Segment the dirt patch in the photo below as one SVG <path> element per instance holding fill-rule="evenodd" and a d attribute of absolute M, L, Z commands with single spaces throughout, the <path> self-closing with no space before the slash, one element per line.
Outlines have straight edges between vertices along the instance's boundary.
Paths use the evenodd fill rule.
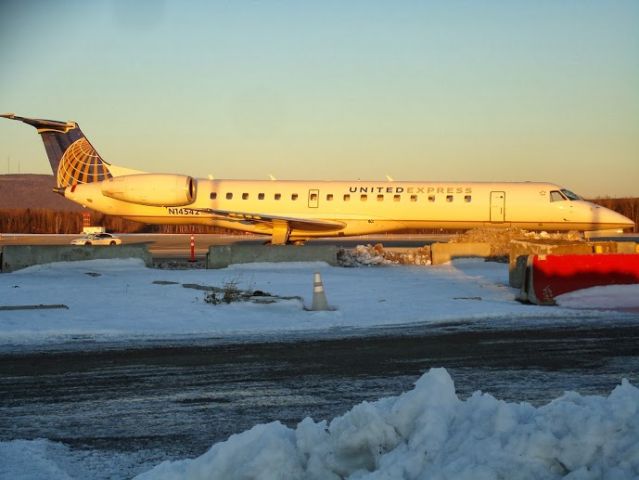
<path fill-rule="evenodd" d="M 558 233 L 536 232 L 529 231 L 517 228 L 487 228 L 483 229 L 473 229 L 461 234 L 458 234 L 449 240 L 450 243 L 472 243 L 477 242 L 490 244 L 491 248 L 491 255 L 495 257 L 501 257 L 508 256 L 510 249 L 510 243 L 514 240 L 548 240 L 578 242 L 584 241 L 580 233 L 576 231 Z"/>

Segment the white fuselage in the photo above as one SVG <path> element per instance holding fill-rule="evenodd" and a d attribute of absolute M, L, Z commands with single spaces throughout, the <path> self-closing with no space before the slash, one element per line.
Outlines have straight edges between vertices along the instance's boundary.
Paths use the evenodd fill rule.
<path fill-rule="evenodd" d="M 96 151 L 75 122 L 64 122 L 23 117 L 3 113 L 0 117 L 23 122 L 36 128 L 42 138 L 56 179 L 57 191 L 73 201 L 97 211 L 145 223 L 202 224 L 271 235 L 271 243 L 281 243 L 313 237 L 342 236 L 427 228 L 465 229 L 486 226 L 511 226 L 537 230 L 611 230 L 634 227 L 631 220 L 613 211 L 583 200 L 572 192 L 550 183 L 443 182 L 305 181 L 205 180 L 184 175 L 144 173 L 108 163 Z"/>
<path fill-rule="evenodd" d="M 630 228 L 634 225 L 629 219 L 613 211 L 580 199 L 569 200 L 558 185 L 547 183 L 526 182 L 518 183 L 458 182 L 292 181 L 257 181 L 196 179 L 193 201 L 177 206 L 146 205 L 112 198 L 103 194 L 105 182 L 82 184 L 65 189 L 66 197 L 91 209 L 145 223 L 202 224 L 265 234 L 273 234 L 273 222 L 251 221 L 264 218 L 291 219 L 288 239 L 334 236 L 345 236 L 411 229 L 437 228 L 460 229 L 489 226 L 517 227 L 536 230 L 578 230 L 582 231 Z M 332 222 L 332 226 L 317 228 L 313 225 L 297 224 L 294 219 Z M 149 174 L 149 183 L 154 175 Z"/>

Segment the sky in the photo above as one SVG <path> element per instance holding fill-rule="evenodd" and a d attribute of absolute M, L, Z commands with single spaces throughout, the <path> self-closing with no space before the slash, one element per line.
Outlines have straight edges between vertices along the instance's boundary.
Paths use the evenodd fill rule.
<path fill-rule="evenodd" d="M 591 0 L 533 1 L 323 1 L 319 2 L 263 1 L 94 0 L 1 0 L 0 5 L 0 111 L 47 119 L 77 121 L 96 149 L 109 163 L 152 172 L 170 172 L 223 178 L 341 180 L 386 180 L 461 181 L 554 181 L 585 196 L 639 196 L 639 2 Z M 43 146 L 32 127 L 0 119 L 0 173 L 50 173 Z"/>

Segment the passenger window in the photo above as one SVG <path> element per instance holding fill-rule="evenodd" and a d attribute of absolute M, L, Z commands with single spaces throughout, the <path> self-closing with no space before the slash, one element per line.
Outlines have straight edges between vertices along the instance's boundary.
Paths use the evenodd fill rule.
<path fill-rule="evenodd" d="M 242 199 L 245 200 L 247 200 L 249 198 L 249 194 L 247 193 L 243 193 L 242 195 Z"/>
<path fill-rule="evenodd" d="M 279 200 L 281 199 L 281 195 L 280 193 L 276 193 L 275 195 L 274 193 L 274 198 L 275 200 Z"/>
<path fill-rule="evenodd" d="M 366 194 L 362 194 L 360 197 L 360 200 L 364 202 L 367 201 L 367 196 Z"/>
<path fill-rule="evenodd" d="M 429 195 L 428 197 L 428 201 L 432 203 L 436 202 L 435 201 L 435 195 Z"/>
<path fill-rule="evenodd" d="M 265 194 L 263 193 L 259 193 L 258 195 L 258 199 L 260 200 L 264 200 L 265 196 Z"/>
<path fill-rule="evenodd" d="M 343 199 L 343 201 L 347 202 L 350 201 L 350 195 L 348 194 L 344 194 Z"/>
<path fill-rule="evenodd" d="M 333 194 L 327 194 L 326 199 L 328 201 L 332 201 L 333 199 Z"/>
<path fill-rule="evenodd" d="M 210 198 L 211 200 L 215 200 L 217 197 L 217 192 L 211 192 L 210 194 Z"/>
<path fill-rule="evenodd" d="M 377 194 L 377 201 L 380 202 L 384 200 L 384 196 L 383 194 L 379 194 L 378 196 Z"/>
<path fill-rule="evenodd" d="M 453 195 L 447 195 L 446 200 L 447 202 L 452 203 L 453 201 Z"/>
<path fill-rule="evenodd" d="M 417 202 L 418 198 L 418 196 L 416 195 L 411 195 L 410 200 L 412 202 Z"/>
<path fill-rule="evenodd" d="M 296 200 L 298 199 L 298 195 L 297 193 L 293 193 L 291 196 L 291 200 L 295 201 Z"/>
<path fill-rule="evenodd" d="M 312 193 L 310 196 L 310 200 L 313 201 L 317 201 L 318 199 L 318 194 L 316 193 Z"/>
<path fill-rule="evenodd" d="M 464 197 L 464 201 L 467 203 L 470 203 L 472 199 L 472 196 L 471 195 L 467 195 Z"/>
<path fill-rule="evenodd" d="M 393 198 L 394 202 L 399 202 L 401 199 L 401 195 L 396 194 Z"/>
<path fill-rule="evenodd" d="M 551 202 L 564 201 L 564 198 L 559 191 L 551 191 L 550 194 L 550 200 Z"/>
<path fill-rule="evenodd" d="M 226 194 L 226 199 L 231 200 L 233 197 L 233 193 L 229 192 L 227 193 Z"/>

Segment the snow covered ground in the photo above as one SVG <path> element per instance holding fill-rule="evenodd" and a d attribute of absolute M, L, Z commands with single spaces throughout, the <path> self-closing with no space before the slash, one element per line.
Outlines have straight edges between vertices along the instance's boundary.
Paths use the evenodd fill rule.
<path fill-rule="evenodd" d="M 476 260 L 460 260 L 444 266 L 383 266 L 363 268 L 340 268 L 317 263 L 247 264 L 216 270 L 162 270 L 147 268 L 137 259 L 56 263 L 37 266 L 0 276 L 0 307 L 63 304 L 69 308 L 17 310 L 0 310 L 0 349 L 27 348 L 77 342 L 129 342 L 184 338 L 252 336 L 350 329 L 366 329 L 383 326 L 468 321 L 511 324 L 582 321 L 583 308 L 606 309 L 639 307 L 639 285 L 609 287 L 571 294 L 559 299 L 560 307 L 541 307 L 521 304 L 515 301 L 517 291 L 507 286 L 507 265 Z M 258 290 L 282 297 L 294 297 L 266 304 L 251 302 L 213 305 L 204 301 L 207 294 L 201 287 L 222 287 L 233 283 L 243 290 Z M 335 311 L 311 312 L 305 310 L 312 302 L 313 272 L 320 272 L 328 299 Z M 610 318 L 610 312 L 600 310 L 589 313 L 588 317 Z"/>
<path fill-rule="evenodd" d="M 610 321 L 612 308 L 621 322 L 625 316 L 617 310 L 639 308 L 639 286 L 600 287 L 559 297 L 559 307 L 524 306 L 514 300 L 517 292 L 507 286 L 507 265 L 473 260 L 462 260 L 436 267 L 385 266 L 365 268 L 341 268 L 318 264 L 248 264 L 220 270 L 159 270 L 146 268 L 137 260 L 52 263 L 0 276 L 0 306 L 63 304 L 69 309 L 0 310 L 0 348 L 5 350 L 39 348 L 76 342 L 128 342 L 239 336 L 305 334 L 396 325 L 454 322 L 500 326 L 582 321 L 585 307 L 590 321 Z M 453 381 L 445 370 L 435 369 L 421 377 L 412 391 L 372 403 L 364 402 L 329 423 L 305 419 L 293 430 L 278 422 L 257 426 L 216 445 L 197 459 L 161 463 L 138 478 L 148 479 L 243 478 L 374 479 L 417 478 L 464 479 L 522 478 L 621 479 L 639 478 L 639 389 L 624 381 L 607 396 L 586 397 L 572 392 L 538 408 L 526 403 L 507 403 L 480 392 L 463 401 L 456 395 Z M 135 453 L 119 453 L 106 460 L 107 453 L 78 450 L 47 439 L 26 441 L 17 439 L 0 443 L 0 478 L 24 479 L 117 478 L 120 466 L 137 462 Z M 283 297 L 298 297 L 265 304 L 250 302 L 214 305 L 204 302 L 207 292 L 193 286 L 222 286 L 235 283 L 242 290 L 259 290 Z M 303 308 L 311 304 L 313 272 L 321 272 L 328 299 L 335 311 L 309 312 Z M 103 472 L 107 464 L 114 472 Z M 626 318 L 635 322 L 636 314 Z"/>
<path fill-rule="evenodd" d="M 558 297 L 557 302 L 561 305 L 565 307 L 581 309 L 612 309 L 634 311 L 639 311 L 639 285 L 633 284 L 628 285 L 611 285 L 594 287 L 567 293 Z"/>

